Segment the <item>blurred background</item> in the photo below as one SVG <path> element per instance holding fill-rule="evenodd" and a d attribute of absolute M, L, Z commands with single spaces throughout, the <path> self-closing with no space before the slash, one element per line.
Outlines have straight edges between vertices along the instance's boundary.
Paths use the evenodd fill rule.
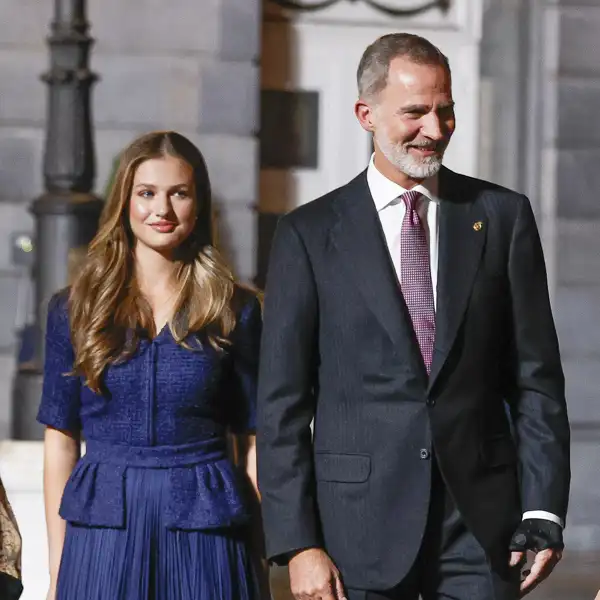
<path fill-rule="evenodd" d="M 530 196 L 544 242 L 552 297 L 566 373 L 573 440 L 573 480 L 570 516 L 565 533 L 569 552 L 552 580 L 537 593 L 536 598 L 592 598 L 600 583 L 600 232 L 600 0 L 223 0 L 0 0 L 0 328 L 0 471 L 21 526 L 24 542 L 24 600 L 44 598 L 47 584 L 45 534 L 43 513 L 41 429 L 36 425 L 45 306 L 52 293 L 67 284 L 94 231 L 118 152 L 140 133 L 163 128 L 176 129 L 198 144 L 207 159 L 214 189 L 220 244 L 241 279 L 263 285 L 271 236 L 278 216 L 348 181 L 367 166 L 372 143 L 354 120 L 355 70 L 364 48 L 381 34 L 406 30 L 428 37 L 448 55 L 452 66 L 458 126 L 445 163 L 452 169 L 500 183 Z M 285 598 L 285 580 L 275 573 L 278 597 Z"/>

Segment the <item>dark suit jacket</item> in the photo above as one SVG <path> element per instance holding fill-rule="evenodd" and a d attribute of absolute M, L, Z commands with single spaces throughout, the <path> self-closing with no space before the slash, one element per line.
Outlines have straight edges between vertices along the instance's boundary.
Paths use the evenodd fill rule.
<path fill-rule="evenodd" d="M 435 348 L 431 373 L 428 379 L 364 173 L 345 186 L 280 218 L 273 242 L 265 298 L 258 409 L 258 466 L 268 555 L 272 557 L 309 546 L 324 547 L 339 567 L 347 587 L 384 590 L 400 582 L 413 563 L 421 543 L 427 517 L 431 479 L 431 453 L 435 454 L 442 476 L 469 528 L 498 565 L 507 563 L 509 540 L 524 511 L 545 510 L 565 518 L 569 488 L 569 431 L 559 350 L 550 307 L 542 248 L 528 199 L 501 187 L 441 169 L 439 251 Z M 510 407 L 514 436 L 504 403 Z M 314 440 L 309 426 L 314 417 Z"/>

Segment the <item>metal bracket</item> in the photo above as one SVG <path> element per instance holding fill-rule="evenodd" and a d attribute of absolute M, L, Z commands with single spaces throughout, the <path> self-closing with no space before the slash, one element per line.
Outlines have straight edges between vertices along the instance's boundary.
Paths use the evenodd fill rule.
<path fill-rule="evenodd" d="M 410 7 L 398 8 L 387 5 L 383 0 L 346 0 L 353 3 L 362 1 L 369 6 L 390 16 L 397 17 L 403 17 L 414 16 L 432 9 L 437 8 L 447 12 L 450 7 L 451 0 L 423 0 L 417 5 Z M 281 8 L 308 12 L 325 9 L 337 4 L 341 0 L 321 0 L 314 2 L 310 2 L 310 0 L 270 0 L 274 3 L 282 7 Z"/>

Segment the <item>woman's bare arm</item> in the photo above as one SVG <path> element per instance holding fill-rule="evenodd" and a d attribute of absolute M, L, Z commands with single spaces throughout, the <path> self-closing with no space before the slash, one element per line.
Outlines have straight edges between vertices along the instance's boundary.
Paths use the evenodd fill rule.
<path fill-rule="evenodd" d="M 256 496 L 257 501 L 260 503 L 260 493 L 258 488 L 257 475 L 256 437 L 255 435 L 246 435 L 244 438 L 244 455 L 243 459 L 245 464 L 246 473 L 251 483 Z"/>
<path fill-rule="evenodd" d="M 44 492 L 45 510 L 48 539 L 50 584 L 51 590 L 56 584 L 64 541 L 66 523 L 59 515 L 59 508 L 65 486 L 81 453 L 79 434 L 47 427 L 44 442 Z"/>
<path fill-rule="evenodd" d="M 253 490 L 251 505 L 251 525 L 253 553 L 260 580 L 261 590 L 263 598 L 270 598 L 269 585 L 269 571 L 268 564 L 265 557 L 264 534 L 262 524 L 260 504 L 260 493 L 258 488 L 257 477 L 256 435 L 237 435 L 235 444 L 236 454 L 236 462 L 245 472 Z"/>

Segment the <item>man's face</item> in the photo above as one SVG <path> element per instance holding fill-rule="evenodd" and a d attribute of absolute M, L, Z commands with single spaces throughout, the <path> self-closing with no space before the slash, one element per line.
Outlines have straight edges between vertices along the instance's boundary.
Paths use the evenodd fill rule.
<path fill-rule="evenodd" d="M 450 74 L 442 66 L 419 65 L 402 58 L 398 58 L 391 61 L 387 85 L 379 94 L 372 106 L 371 117 L 372 129 L 376 146 L 389 162 L 397 169 L 412 179 L 421 180 L 434 175 L 439 171 L 444 154 L 455 128 L 454 105 L 452 95 Z"/>

